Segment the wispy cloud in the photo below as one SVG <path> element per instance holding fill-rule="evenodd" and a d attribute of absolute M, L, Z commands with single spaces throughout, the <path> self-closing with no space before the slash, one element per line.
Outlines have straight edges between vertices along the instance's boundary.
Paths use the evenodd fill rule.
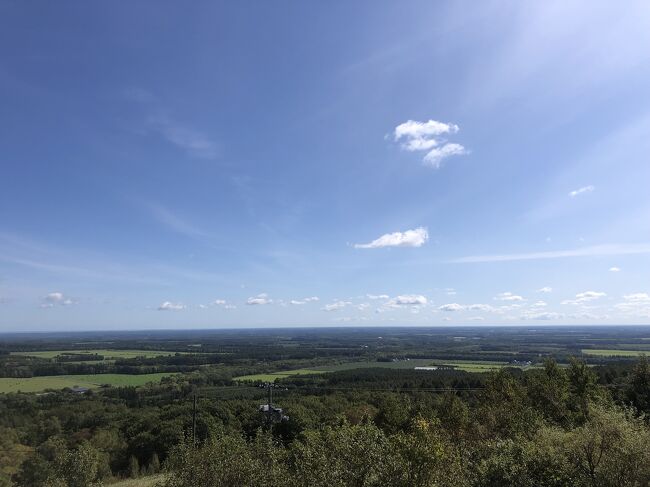
<path fill-rule="evenodd" d="M 57 306 L 67 306 L 75 304 L 73 300 L 60 292 L 53 292 L 45 295 L 41 304 L 41 308 L 49 308 Z"/>
<path fill-rule="evenodd" d="M 446 312 L 456 312 L 461 311 L 465 309 L 465 307 L 457 303 L 448 303 L 450 304 L 446 304 L 439 306 L 438 310 Z"/>
<path fill-rule="evenodd" d="M 538 293 L 551 293 L 553 290 L 553 288 L 548 286 L 546 286 L 537 290 Z"/>
<path fill-rule="evenodd" d="M 550 251 L 510 254 L 498 254 L 469 256 L 453 259 L 447 262 L 454 263 L 474 263 L 497 262 L 528 260 L 552 259 L 574 257 L 598 256 L 621 255 L 644 254 L 650 254 L 650 244 L 612 244 L 608 245 L 600 245 L 567 250 Z"/>
<path fill-rule="evenodd" d="M 621 271 L 622 270 L 618 267 L 614 266 L 609 268 L 609 271 L 612 272 L 616 273 Z"/>
<path fill-rule="evenodd" d="M 449 123 L 445 123 L 433 120 L 425 122 L 421 122 L 409 120 L 397 126 L 394 130 L 394 140 L 400 142 L 402 150 L 411 151 L 425 151 L 427 152 L 423 159 L 425 164 L 438 169 L 441 165 L 443 160 L 451 156 L 466 154 L 467 150 L 460 144 L 447 142 L 445 136 L 457 133 L 459 129 L 457 125 Z"/>
<path fill-rule="evenodd" d="M 583 194 L 592 192 L 595 190 L 595 186 L 591 185 L 587 185 L 589 186 L 582 187 L 578 189 L 571 191 L 569 194 L 570 197 L 575 198 L 575 197 Z"/>
<path fill-rule="evenodd" d="M 185 305 L 181 303 L 176 303 L 168 301 L 164 301 L 158 308 L 159 311 L 178 311 L 186 309 Z"/>
<path fill-rule="evenodd" d="M 586 291 L 581 293 L 576 294 L 575 299 L 562 301 L 561 304 L 566 305 L 582 305 L 589 302 L 599 299 L 606 296 L 606 293 L 602 292 L 594 291 Z"/>
<path fill-rule="evenodd" d="M 350 302 L 344 301 L 340 300 L 342 301 L 337 301 L 326 305 L 322 308 L 321 309 L 328 312 L 337 311 L 342 309 L 351 304 Z"/>
<path fill-rule="evenodd" d="M 385 234 L 369 243 L 363 244 L 355 244 L 354 247 L 360 249 L 366 249 L 390 247 L 421 247 L 429 238 L 427 230 L 423 226 L 415 229 L 402 232 L 396 232 Z"/>
<path fill-rule="evenodd" d="M 206 237 L 206 233 L 168 209 L 158 204 L 148 202 L 147 207 L 156 220 L 174 232 L 193 238 Z"/>
<path fill-rule="evenodd" d="M 273 303 L 273 300 L 269 298 L 268 294 L 264 293 L 261 293 L 256 296 L 252 297 L 249 297 L 246 302 L 247 305 L 265 305 Z"/>
<path fill-rule="evenodd" d="M 147 126 L 152 130 L 158 133 L 162 136 L 169 142 L 183 150 L 188 154 L 194 157 L 208 159 L 213 159 L 217 157 L 218 153 L 218 147 L 216 143 L 203 133 L 179 122 L 167 116 L 151 116 L 147 121 Z"/>
<path fill-rule="evenodd" d="M 503 292 L 494 297 L 495 300 L 503 301 L 516 302 L 524 301 L 526 300 L 522 296 L 516 295 L 511 292 Z"/>

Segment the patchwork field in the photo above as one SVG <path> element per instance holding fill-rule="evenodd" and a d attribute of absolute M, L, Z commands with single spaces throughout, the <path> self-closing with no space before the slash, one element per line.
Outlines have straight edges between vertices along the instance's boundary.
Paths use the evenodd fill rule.
<path fill-rule="evenodd" d="M 59 390 L 65 388 L 79 387 L 96 388 L 106 384 L 113 386 L 140 386 L 152 382 L 159 382 L 164 377 L 175 375 L 172 373 L 156 373 L 152 374 L 133 375 L 121 374 L 72 375 L 64 376 L 47 376 L 27 378 L 0 378 L 0 393 L 23 392 L 41 392 L 48 389 Z"/>
<path fill-rule="evenodd" d="M 353 362 L 321 367 L 315 367 L 311 369 L 300 369 L 276 372 L 265 374 L 258 374 L 236 377 L 233 379 L 238 381 L 269 382 L 276 380 L 298 375 L 319 374 L 330 372 L 369 368 L 412 369 L 416 367 L 433 366 L 448 366 L 460 370 L 470 372 L 490 372 L 508 366 L 522 368 L 521 366 L 515 366 L 511 365 L 506 362 L 490 361 L 473 361 L 455 360 L 445 361 L 429 359 L 414 359 L 410 360 L 402 360 L 395 362 Z"/>
<path fill-rule="evenodd" d="M 632 350 L 610 349 L 583 349 L 582 352 L 583 354 L 588 355 L 606 357 L 637 357 L 643 355 L 650 355 L 650 351 L 646 350 Z"/>
<path fill-rule="evenodd" d="M 126 359 L 140 357 L 144 357 L 148 358 L 152 357 L 169 356 L 184 352 L 146 350 L 132 350 L 128 349 L 122 350 L 100 349 L 73 349 L 71 350 L 54 350 L 40 351 L 18 352 L 11 352 L 12 355 L 16 355 L 34 357 L 46 359 L 54 359 L 60 356 L 80 354 L 95 354 L 103 356 L 105 360 Z"/>

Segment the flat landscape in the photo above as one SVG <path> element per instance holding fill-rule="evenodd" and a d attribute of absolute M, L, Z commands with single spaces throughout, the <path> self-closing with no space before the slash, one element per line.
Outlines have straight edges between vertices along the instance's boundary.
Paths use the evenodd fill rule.
<path fill-rule="evenodd" d="M 38 392 L 42 392 L 46 390 L 60 390 L 65 388 L 82 387 L 93 389 L 99 388 L 103 385 L 108 385 L 117 387 L 126 386 L 141 386 L 148 383 L 159 383 L 162 378 L 172 375 L 171 373 L 153 373 L 136 375 L 120 374 L 71 375 L 51 376 L 45 376 L 26 378 L 0 378 L 0 393 L 10 393 L 21 392 L 25 393 Z"/>
<path fill-rule="evenodd" d="M 583 349 L 582 353 L 586 355 L 598 356 L 607 357 L 637 357 L 643 355 L 650 355 L 650 351 L 646 350 L 634 350 L 612 349 Z"/>
<path fill-rule="evenodd" d="M 12 355 L 16 355 L 33 357 L 47 359 L 55 359 L 58 357 L 72 356 L 82 354 L 90 354 L 103 356 L 105 360 L 126 359 L 142 357 L 148 358 L 173 355 L 177 353 L 186 353 L 184 352 L 156 351 L 154 350 L 141 350 L 97 349 L 90 348 L 88 349 L 51 350 L 41 351 L 10 352 Z"/>

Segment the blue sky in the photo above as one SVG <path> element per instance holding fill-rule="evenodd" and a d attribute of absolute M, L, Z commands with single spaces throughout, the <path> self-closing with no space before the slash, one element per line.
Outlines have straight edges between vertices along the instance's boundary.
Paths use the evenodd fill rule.
<path fill-rule="evenodd" d="M 6 2 L 0 5 L 0 331 L 230 327 L 286 325 L 613 324 L 650 323 L 650 28 L 650 8 L 646 1 L 631 2 L 623 9 L 611 2 L 125 2 Z"/>

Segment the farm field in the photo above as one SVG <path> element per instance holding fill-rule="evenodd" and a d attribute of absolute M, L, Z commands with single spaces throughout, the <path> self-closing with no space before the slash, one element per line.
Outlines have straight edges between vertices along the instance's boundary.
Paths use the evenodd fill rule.
<path fill-rule="evenodd" d="M 606 357 L 637 357 L 643 355 L 650 355 L 650 351 L 646 350 L 632 350 L 610 349 L 583 349 L 582 352 L 583 354 L 588 355 Z"/>
<path fill-rule="evenodd" d="M 451 366 L 458 370 L 470 372 L 490 372 L 508 366 L 522 368 L 518 366 L 509 365 L 507 362 L 491 361 L 452 360 L 448 361 L 429 359 L 413 359 L 411 360 L 402 360 L 394 362 L 355 362 L 339 364 L 330 366 L 316 367 L 309 369 L 299 369 L 275 372 L 266 374 L 257 374 L 235 377 L 234 380 L 241 381 L 262 381 L 271 382 L 275 380 L 299 375 L 316 374 L 348 370 L 372 368 L 408 369 L 412 370 L 416 367 L 431 366 Z"/>
<path fill-rule="evenodd" d="M 164 377 L 174 375 L 173 373 L 155 373 L 153 374 L 132 375 L 124 374 L 69 375 L 59 376 L 47 376 L 27 378 L 0 378 L 0 393 L 25 392 L 41 392 L 47 389 L 59 390 L 67 387 L 71 388 L 77 386 L 91 388 L 96 388 L 104 384 L 108 384 L 112 386 L 140 386 L 152 382 L 159 382 Z"/>
<path fill-rule="evenodd" d="M 70 349 L 68 350 L 52 350 L 42 351 L 20 352 L 11 352 L 11 355 L 16 355 L 34 357 L 46 359 L 53 359 L 61 355 L 88 354 L 95 354 L 103 356 L 104 360 L 127 359 L 139 357 L 144 357 L 146 358 L 175 355 L 177 353 L 187 353 L 185 352 L 162 351 L 148 350 L 133 350 L 127 349 L 123 350 L 99 349 Z"/>

